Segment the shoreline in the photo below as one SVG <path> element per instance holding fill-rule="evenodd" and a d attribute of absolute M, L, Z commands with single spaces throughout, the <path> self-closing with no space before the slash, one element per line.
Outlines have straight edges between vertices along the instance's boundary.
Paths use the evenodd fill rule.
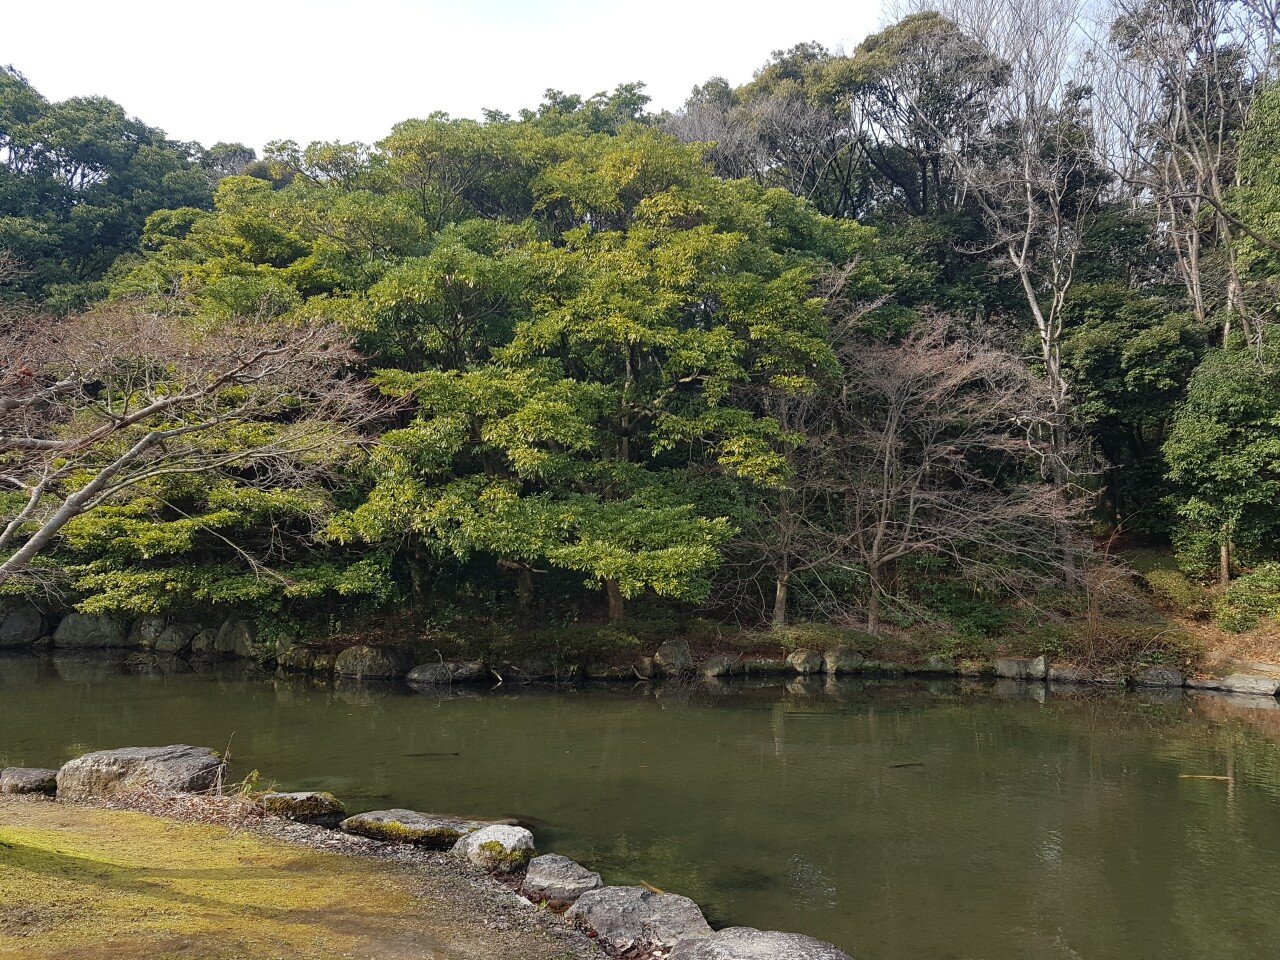
<path fill-rule="evenodd" d="M 89 683 L 118 673 L 161 676 L 242 671 L 245 676 L 335 688 L 402 689 L 420 693 L 520 688 L 550 689 L 651 687 L 657 689 L 701 689 L 713 692 L 729 688 L 788 687 L 797 692 L 815 692 L 814 685 L 947 680 L 1003 689 L 1013 686 L 1030 691 L 1097 691 L 1205 694 L 1280 710 L 1280 664 L 1248 663 L 1206 674 L 1188 674 L 1159 666 L 1121 675 L 1087 671 L 1069 664 L 1058 665 L 1045 657 L 922 663 L 868 659 L 830 671 L 832 652 L 798 651 L 787 657 L 710 657 L 677 670 L 618 668 L 561 675 L 551 672 L 503 671 L 475 662 L 445 661 L 430 665 L 435 675 L 428 679 L 415 678 L 418 667 L 403 674 L 351 676 L 328 671 L 304 671 L 273 668 L 253 658 L 184 656 L 124 648 L 64 648 L 43 646 L 24 649 L 0 649 L 0 671 L 8 665 L 51 666 L 64 681 Z M 797 661 L 822 664 L 814 669 L 796 665 Z"/>
<path fill-rule="evenodd" d="M 22 909 L 27 884 L 74 886 L 79 880 L 101 885 L 104 876 L 122 873 L 139 889 L 158 886 L 150 877 L 174 872 L 171 858 L 148 874 L 145 847 L 126 845 L 108 873 L 101 862 L 68 851 L 67 843 L 28 829 L 14 812 L 81 811 L 68 829 L 63 817 L 63 838 L 74 847 L 77 824 L 95 819 L 88 811 L 158 818 L 166 822 L 226 831 L 229 839 L 245 833 L 271 843 L 359 860 L 409 874 L 435 888 L 432 896 L 417 895 L 450 915 L 430 918 L 437 924 L 487 928 L 480 935 L 487 951 L 516 939 L 519 953 L 427 953 L 442 960 L 475 956 L 557 960 L 731 960 L 739 954 L 762 960 L 852 960 L 835 946 L 802 934 L 733 927 L 714 930 L 692 899 L 651 886 L 615 886 L 567 857 L 535 851 L 532 832 L 507 820 L 467 821 L 454 815 L 396 809 L 347 815 L 343 801 L 326 792 L 250 791 L 247 784 L 224 784 L 228 760 L 209 748 L 174 745 L 97 750 L 65 762 L 59 769 L 6 768 L 0 771 L 0 865 L 0 891 L 18 905 L 7 910 L 0 899 L 0 956 L 15 928 L 20 938 L 34 911 Z M 178 926 L 210 898 L 189 892 L 189 899 L 168 905 L 165 919 Z M 327 861 L 317 882 L 343 871 L 336 861 Z M 372 951 L 369 960 L 423 955 Z M 130 835 L 132 827 L 116 822 L 110 833 Z M 281 918 L 291 925 L 299 918 L 292 911 Z M 556 951 L 553 956 L 532 949 L 544 946 Z"/>
<path fill-rule="evenodd" d="M 385 843 L 247 810 L 240 798 L 144 795 L 64 801 L 53 797 L 0 795 L 0 835 L 11 825 L 12 812 L 26 805 L 55 808 L 83 821 L 94 811 L 110 814 L 141 814 L 169 824 L 211 827 L 226 833 L 228 843 L 240 833 L 269 843 L 344 859 L 326 862 L 337 872 L 344 861 L 369 865 L 392 881 L 406 885 L 424 911 L 425 948 L 434 948 L 441 929 L 459 942 L 441 958 L 467 958 L 487 955 L 477 951 L 493 947 L 496 956 L 528 956 L 551 960 L 593 960 L 605 954 L 583 934 L 512 892 L 509 888 L 449 855 Z M 20 923 L 0 913 L 0 947 L 8 933 L 25 940 Z M 369 958 L 431 955 L 403 952 L 403 934 L 398 934 L 392 950 L 366 953 Z M 39 926 L 35 927 L 30 947 L 38 951 Z M 0 839 L 0 861 L 4 860 L 5 846 Z M 344 952 L 314 956 L 349 956 Z M 152 956 L 144 948 L 138 956 Z"/>

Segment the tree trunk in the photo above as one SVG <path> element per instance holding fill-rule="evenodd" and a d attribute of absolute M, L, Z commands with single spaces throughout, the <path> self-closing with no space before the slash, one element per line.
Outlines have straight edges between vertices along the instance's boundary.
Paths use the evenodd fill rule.
<path fill-rule="evenodd" d="M 604 580 L 607 595 L 609 620 L 610 624 L 615 625 L 621 624 L 625 618 L 625 610 L 624 599 L 618 581 L 611 579 Z"/>
<path fill-rule="evenodd" d="M 532 618 L 534 598 L 534 583 L 531 569 L 526 565 L 520 565 L 517 569 L 517 584 L 519 600 L 519 618 L 522 626 L 528 627 Z"/>
<path fill-rule="evenodd" d="M 873 636 L 878 636 L 880 627 L 881 589 L 881 575 L 878 563 L 869 566 L 868 572 L 870 589 L 866 611 L 868 628 L 868 632 Z"/>
<path fill-rule="evenodd" d="M 775 583 L 775 597 L 772 618 L 772 628 L 776 630 L 784 628 L 787 622 L 787 610 L 788 588 L 790 572 L 784 567 L 778 572 Z"/>
<path fill-rule="evenodd" d="M 1220 582 L 1224 587 L 1230 584 L 1231 570 L 1231 543 L 1229 537 L 1224 536 L 1220 544 L 1219 557 L 1219 572 Z"/>
<path fill-rule="evenodd" d="M 42 524 L 19 549 L 0 564 L 0 585 L 4 583 L 22 570 L 53 541 L 67 523 L 86 511 L 89 505 L 98 494 L 109 487 L 111 481 L 152 447 L 163 441 L 161 433 L 155 431 L 146 434 L 112 463 L 103 469 L 79 490 L 69 495 L 51 517 Z"/>
<path fill-rule="evenodd" d="M 427 596 L 427 583 L 425 573 L 425 566 L 417 556 L 410 556 L 408 563 L 408 572 L 410 580 L 410 588 L 412 600 L 412 604 L 415 609 L 422 609 L 426 606 Z"/>

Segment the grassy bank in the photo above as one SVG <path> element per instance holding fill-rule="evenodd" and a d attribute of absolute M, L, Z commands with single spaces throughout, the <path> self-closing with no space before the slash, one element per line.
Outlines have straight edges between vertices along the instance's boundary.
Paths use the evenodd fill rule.
<path fill-rule="evenodd" d="M 198 957 L 202 960 L 265 960 L 269 958 L 438 958 L 442 960 L 476 960 L 504 955 L 549 960 L 568 958 L 565 947 L 537 931 L 503 934 L 490 928 L 494 918 L 465 884 L 393 864 L 301 847 L 252 832 L 201 823 L 184 823 L 143 813 L 47 802 L 1 799 L 0 804 L 0 955 L 27 958 L 147 958 Z"/>

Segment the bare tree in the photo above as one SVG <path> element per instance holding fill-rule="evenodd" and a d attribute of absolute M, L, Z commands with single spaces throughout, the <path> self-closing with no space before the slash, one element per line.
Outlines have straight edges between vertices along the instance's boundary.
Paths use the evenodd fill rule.
<path fill-rule="evenodd" d="M 722 593 L 725 601 L 748 605 L 778 627 L 785 626 L 797 585 L 814 611 L 833 618 L 863 618 L 873 634 L 881 629 L 885 602 L 896 603 L 894 570 L 904 559 L 926 557 L 942 559 L 970 581 L 1024 595 L 1061 582 L 1067 558 L 1084 552 L 1082 544 L 1065 553 L 1062 543 L 1076 540 L 1076 523 L 1088 502 L 1056 481 L 1076 466 L 1058 461 L 1077 452 L 1050 440 L 1060 421 L 1045 380 L 1030 374 L 1020 358 L 967 335 L 945 317 L 926 317 L 899 343 L 862 331 L 861 312 L 836 326 L 839 375 L 810 394 L 765 396 L 761 404 L 781 426 L 790 473 L 784 486 L 763 492 L 729 552 L 730 573 Z M 851 578 L 861 582 L 859 615 L 847 585 Z"/>
<path fill-rule="evenodd" d="M 1074 282 L 1087 232 L 1105 194 L 1107 178 L 1097 159 L 1089 113 L 1090 88 L 1086 80 L 1088 37 L 1081 27 L 1086 0 L 927 0 L 922 6 L 942 13 L 1006 68 L 1005 81 L 988 92 L 986 122 L 963 142 L 939 133 L 938 140 L 967 197 L 982 212 L 987 232 L 986 248 L 1018 281 L 1038 336 L 1039 356 L 1054 415 L 1048 423 L 1057 486 L 1069 488 L 1067 416 L 1071 391 L 1062 360 L 1062 341 L 1068 294 Z M 1063 542 L 1067 579 L 1073 578 L 1071 545 Z M 928 111 L 921 107 L 914 110 L 920 123 L 934 123 Z"/>
<path fill-rule="evenodd" d="M 840 350 L 845 381 L 823 419 L 829 429 L 814 438 L 825 460 L 820 473 L 832 496 L 829 507 L 844 559 L 867 577 L 867 626 L 874 634 L 880 627 L 882 602 L 891 592 L 892 568 L 903 559 L 923 555 L 944 558 L 969 580 L 1012 591 L 1035 590 L 1060 582 L 1072 552 L 1061 550 L 1084 506 L 1083 497 L 1072 497 L 1057 478 L 1070 474 L 1070 448 L 1049 438 L 1062 434 L 1051 386 L 1029 374 L 1019 358 L 959 333 L 946 319 L 927 318 L 899 345 L 847 336 Z"/>
<path fill-rule="evenodd" d="M 1230 211 L 1229 194 L 1236 181 L 1236 137 L 1246 122 L 1257 87 L 1275 71 L 1280 5 L 1273 0 L 1114 0 L 1100 12 L 1093 60 L 1104 155 L 1129 191 L 1134 203 L 1152 208 L 1162 242 L 1169 250 L 1196 316 L 1203 322 L 1220 306 L 1224 307 L 1223 338 L 1229 339 L 1235 321 L 1249 342 L 1260 343 L 1259 312 L 1248 303 L 1233 238 L 1252 231 Z"/>
<path fill-rule="evenodd" d="M 788 468 L 785 482 L 759 492 L 742 519 L 740 530 L 725 555 L 729 573 L 724 579 L 720 598 L 728 606 L 768 618 L 774 630 L 787 626 L 795 585 L 815 576 L 820 580 L 824 569 L 839 565 L 842 558 L 841 538 L 830 528 L 831 478 L 825 471 L 830 467 L 820 441 L 822 420 L 829 410 L 830 397 L 818 389 L 799 394 L 766 388 L 762 395 L 751 398 L 780 425 L 781 447 Z M 818 590 L 807 598 L 819 606 L 833 598 L 834 592 Z"/>
<path fill-rule="evenodd" d="M 0 323 L 0 584 L 32 570 L 32 562 L 52 547 L 72 519 L 125 496 L 151 480 L 173 474 L 225 474 L 240 483 L 264 488 L 296 486 L 332 475 L 344 456 L 363 440 L 362 429 L 377 412 L 377 405 L 348 369 L 356 357 L 339 330 L 324 326 L 296 326 L 249 317 L 208 329 L 192 320 L 121 305 L 74 317 L 10 316 Z"/>

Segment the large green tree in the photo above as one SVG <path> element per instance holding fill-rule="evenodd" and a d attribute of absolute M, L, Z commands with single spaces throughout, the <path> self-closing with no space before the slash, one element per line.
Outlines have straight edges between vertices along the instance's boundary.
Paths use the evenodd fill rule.
<path fill-rule="evenodd" d="M 20 262 L 26 270 L 14 287 L 58 310 L 76 307 L 103 293 L 99 283 L 117 257 L 135 248 L 147 217 L 158 209 L 206 205 L 210 198 L 210 177 L 196 163 L 198 151 L 194 146 L 170 141 L 162 132 L 128 116 L 118 104 L 101 97 L 78 97 L 51 103 L 12 67 L 0 68 L 0 247 Z"/>

